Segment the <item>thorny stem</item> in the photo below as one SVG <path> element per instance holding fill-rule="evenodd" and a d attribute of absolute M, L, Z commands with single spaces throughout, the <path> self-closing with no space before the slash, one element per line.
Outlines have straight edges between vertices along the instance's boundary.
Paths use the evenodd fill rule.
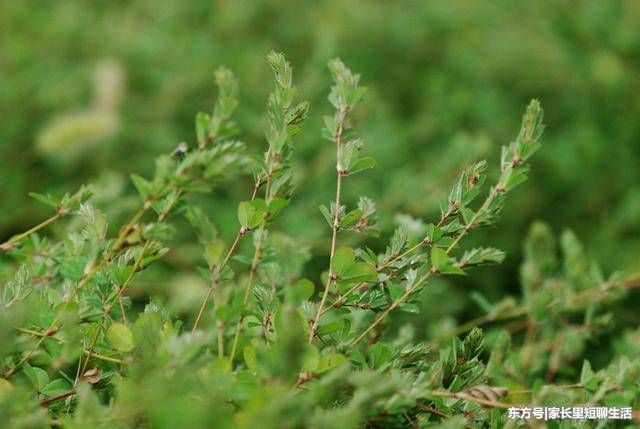
<path fill-rule="evenodd" d="M 58 210 L 56 214 L 45 220 L 39 224 L 22 233 L 15 235 L 0 245 L 0 252 L 7 252 L 12 249 L 15 244 L 23 239 L 36 232 L 57 220 L 66 215 L 69 212 Z"/>
<path fill-rule="evenodd" d="M 329 291 L 331 285 L 335 279 L 334 273 L 332 272 L 333 260 L 335 252 L 338 231 L 339 229 L 339 221 L 338 217 L 340 206 L 340 202 L 343 171 L 342 173 L 341 168 L 337 163 L 337 179 L 335 203 L 333 217 L 332 234 L 332 238 L 330 254 L 330 265 L 328 278 L 324 289 L 322 297 L 316 316 L 313 321 L 310 331 L 308 342 L 312 343 L 314 337 L 319 324 L 319 320 L 323 313 L 323 308 L 327 298 Z M 340 111 L 340 119 L 336 134 L 336 147 L 337 159 L 339 159 L 342 148 L 342 138 L 344 130 L 347 110 L 343 108 Z"/>

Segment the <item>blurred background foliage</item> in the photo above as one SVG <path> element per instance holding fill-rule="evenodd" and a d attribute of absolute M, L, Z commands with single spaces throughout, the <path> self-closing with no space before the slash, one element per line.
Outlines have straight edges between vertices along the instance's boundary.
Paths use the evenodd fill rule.
<path fill-rule="evenodd" d="M 0 241 L 43 220 L 47 210 L 26 195 L 31 191 L 59 195 L 90 182 L 97 187 L 96 205 L 108 214 L 113 232 L 139 203 L 129 174 L 150 175 L 156 155 L 173 150 L 180 141 L 195 142 L 194 117 L 197 111 L 210 111 L 215 99 L 213 69 L 224 64 L 239 76 L 241 107 L 238 111 L 242 139 L 256 155 L 263 151 L 266 97 L 273 83 L 264 57 L 272 49 L 284 52 L 293 65 L 302 98 L 311 100 L 311 116 L 299 138 L 295 158 L 297 197 L 275 226 L 308 245 L 316 256 L 305 266 L 306 274 L 315 280 L 327 265 L 330 234 L 317 207 L 333 198 L 333 146 L 321 138 L 322 115 L 329 114 L 327 60 L 338 55 L 359 74 L 370 91 L 355 116 L 368 153 L 378 160 L 377 168 L 350 180 L 345 187 L 345 201 L 354 203 L 361 194 L 377 200 L 383 235 L 389 236 L 401 213 L 430 222 L 438 216 L 438 199 L 445 197 L 460 171 L 471 162 L 486 157 L 496 173 L 500 146 L 515 138 L 522 111 L 530 98 L 539 98 L 545 110 L 544 148 L 535 159 L 531 179 L 509 200 L 499 228 L 478 235 L 473 239 L 508 251 L 505 263 L 453 284 L 435 284 L 425 295 L 424 321 L 446 317 L 464 320 L 480 312 L 467 293 L 475 289 L 493 302 L 507 293 L 517 293 L 522 240 L 534 219 L 542 219 L 557 233 L 570 226 L 605 270 L 640 270 L 640 104 L 636 99 L 640 89 L 640 3 L 635 1 L 451 1 L 443 2 L 413 1 L 160 1 L 156 0 L 43 2 L 23 0 L 0 3 Z M 132 293 L 145 302 L 149 294 L 172 303 L 174 312 L 189 309 L 200 300 L 203 286 L 193 266 L 200 256 L 195 237 L 186 228 L 165 260 L 165 272 L 145 275 Z M 248 198 L 252 179 L 243 175 L 209 198 L 209 213 L 225 237 L 232 237 L 238 227 L 235 215 L 238 200 Z M 3 281 L 14 267 L 5 262 L 0 271 Z M 64 234 L 64 224 L 50 227 L 49 234 Z"/>

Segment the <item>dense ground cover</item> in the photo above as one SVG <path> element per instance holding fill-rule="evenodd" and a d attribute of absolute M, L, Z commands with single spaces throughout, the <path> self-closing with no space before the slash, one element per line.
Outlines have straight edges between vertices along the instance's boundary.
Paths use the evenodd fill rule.
<path fill-rule="evenodd" d="M 255 424 L 389 426 L 449 421 L 453 424 L 504 424 L 505 412 L 444 396 L 480 384 L 508 387 L 503 403 L 598 404 L 628 406 L 637 401 L 637 351 L 638 219 L 638 106 L 630 95 L 638 88 L 639 39 L 632 25 L 640 10 L 633 2 L 585 2 L 579 7 L 557 2 L 424 3 L 328 2 L 324 4 L 171 2 L 96 3 L 92 9 L 71 0 L 46 10 L 28 2 L 3 3 L 0 24 L 2 57 L 0 107 L 3 115 L 0 224 L 2 297 L 2 366 L 9 382 L 2 382 L 2 409 L 16 426 L 53 422 L 79 428 L 111 416 L 107 424 L 199 427 L 215 415 L 241 426 Z M 527 123 L 518 135 L 519 117 L 531 98 L 539 98 L 546 109 L 544 147 L 531 160 L 530 178 L 509 195 L 497 226 L 493 217 L 473 219 L 476 212 L 492 213 L 501 191 L 484 207 L 485 197 L 507 186 L 499 147 L 527 136 Z M 330 74 L 323 63 L 338 53 L 361 77 L 367 96 L 341 114 L 339 99 L 326 102 L 332 74 L 353 86 L 352 76 L 334 63 Z M 290 103 L 290 72 L 281 59 L 271 61 L 278 77 L 274 96 L 269 98 L 272 76 L 264 58 L 271 48 L 284 49 L 295 70 L 296 101 Z M 29 193 L 53 194 L 54 219 L 33 234 L 19 235 L 52 214 Z M 336 146 L 345 146 L 338 164 L 346 167 L 339 195 L 346 212 L 336 210 Z M 342 118 L 365 144 L 336 142 Z M 433 275 L 501 261 L 467 277 Z M 214 76 L 222 92 L 215 96 L 213 70 L 224 64 L 234 69 L 240 86 L 225 68 Z M 487 181 L 473 204 L 463 194 Z M 451 201 L 464 201 L 472 214 L 459 207 L 447 215 Z M 440 234 L 445 242 L 415 246 Z M 215 104 L 211 117 L 193 114 Z M 534 102 L 527 114 L 540 117 Z M 452 252 L 453 261 L 432 248 Z M 577 390 L 550 387 L 579 384 Z M 336 213 L 345 222 L 333 228 Z"/>

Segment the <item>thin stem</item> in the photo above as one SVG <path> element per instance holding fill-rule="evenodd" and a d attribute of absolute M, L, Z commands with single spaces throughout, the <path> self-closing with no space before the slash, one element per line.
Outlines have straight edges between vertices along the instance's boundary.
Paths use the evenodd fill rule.
<path fill-rule="evenodd" d="M 526 313 L 526 309 L 524 307 L 520 307 L 502 314 L 489 314 L 473 319 L 454 328 L 446 332 L 438 338 L 441 340 L 451 338 L 460 335 L 460 334 L 468 331 L 477 326 L 492 322 L 521 316 Z"/>
<path fill-rule="evenodd" d="M 405 301 L 408 297 L 412 295 L 415 290 L 425 281 L 432 275 L 436 273 L 434 269 L 430 270 L 412 285 L 400 298 L 395 301 L 382 313 L 375 320 L 370 326 L 355 339 L 350 343 L 349 348 L 352 348 L 364 339 L 369 332 L 370 332 L 383 320 L 394 310 Z"/>
<path fill-rule="evenodd" d="M 222 321 L 218 321 L 216 327 L 217 331 L 217 335 L 218 357 L 223 359 L 224 355 L 224 325 Z"/>
<path fill-rule="evenodd" d="M 427 394 L 431 396 L 436 396 L 453 398 L 471 402 L 475 402 L 488 407 L 506 409 L 514 407 L 516 405 L 501 402 L 497 401 L 493 401 L 475 397 L 461 392 L 436 391 L 432 391 Z"/>
<path fill-rule="evenodd" d="M 584 385 L 580 383 L 573 383 L 575 384 L 557 385 L 548 385 L 542 386 L 554 387 L 560 389 L 580 389 L 584 387 Z M 531 389 L 525 389 L 521 390 L 510 391 L 508 395 L 518 395 L 529 394 L 533 392 L 533 390 Z"/>
<path fill-rule="evenodd" d="M 342 178 L 343 174 L 337 160 L 337 177 L 335 203 L 333 216 L 331 248 L 330 252 L 329 275 L 326 283 L 318 310 L 311 327 L 308 342 L 312 343 L 314 337 L 319 324 L 320 319 L 323 313 L 323 308 L 327 298 L 330 288 L 335 278 L 332 268 L 339 228 L 339 220 L 340 202 L 342 186 Z M 338 161 L 340 157 L 342 149 L 342 136 L 344 131 L 346 115 L 346 110 L 342 109 L 340 112 L 340 119 L 335 139 L 336 145 L 336 155 Z"/>
<path fill-rule="evenodd" d="M 318 310 L 310 331 L 309 339 L 309 343 L 312 342 L 319 324 L 319 320 L 323 313 L 323 308 L 327 298 L 330 287 L 334 279 L 334 275 L 332 271 L 332 265 L 335 252 L 336 243 L 337 239 L 338 223 L 337 215 L 334 215 L 334 221 L 332 231 L 332 238 L 330 256 L 330 267 L 329 274 Z M 338 210 L 341 187 L 341 179 L 342 175 L 338 172 L 338 180 L 336 190 L 336 210 Z"/>
<path fill-rule="evenodd" d="M 213 279 L 198 313 L 196 320 L 192 329 L 192 333 L 197 329 L 205 311 L 208 301 L 211 297 L 218 286 L 218 278 Z M 218 270 L 221 274 L 223 268 L 226 266 L 230 258 L 236 249 L 241 238 L 248 230 L 241 228 L 238 232 L 231 247 L 229 249 L 223 261 Z M 256 197 L 259 189 L 265 179 L 261 173 L 260 173 L 254 185 L 250 200 L 253 201 Z M 266 156 L 271 156 L 271 149 L 269 148 Z M 266 176 L 267 183 L 270 178 L 271 172 Z M 219 348 L 219 354 L 220 352 L 220 346 Z"/>
<path fill-rule="evenodd" d="M 262 249 L 262 244 L 264 233 L 264 226 L 261 226 L 258 232 L 258 237 L 256 241 L 256 247 L 250 270 L 244 292 L 243 301 L 243 306 L 247 305 L 256 271 L 260 260 Z M 238 343 L 244 320 L 244 315 L 241 315 L 236 327 L 236 328 L 230 354 L 230 362 L 233 362 L 236 352 Z"/>
<path fill-rule="evenodd" d="M 57 314 L 45 331 L 46 333 L 55 329 L 55 325 L 59 322 L 61 315 L 75 298 L 79 292 L 99 270 L 103 268 L 112 257 L 122 244 L 133 227 L 137 223 L 150 207 L 150 204 L 145 203 L 144 205 L 121 230 L 113 246 L 111 246 L 101 261 L 101 262 L 91 267 L 72 291 L 71 296 L 64 302 L 63 311 Z M 35 346 L 20 359 L 16 365 L 4 374 L 4 379 L 9 379 L 21 365 L 28 361 L 42 344 L 46 337 L 40 337 Z"/>
<path fill-rule="evenodd" d="M 411 247 L 398 255 L 392 256 L 385 262 L 376 268 L 378 272 L 380 272 L 385 269 L 394 262 L 407 256 L 426 244 L 423 239 Z M 352 293 L 360 288 L 372 283 L 373 282 L 362 282 L 355 285 L 342 295 L 328 307 L 323 310 L 320 317 L 332 309 L 338 307 L 343 304 Z M 442 215 L 440 220 L 436 226 L 441 227 L 454 211 L 450 208 Z"/>
<path fill-rule="evenodd" d="M 254 254 L 243 298 L 243 306 L 247 305 L 250 293 L 252 289 L 253 280 L 262 254 L 262 249 L 265 231 L 265 227 L 263 222 L 258 231 L 258 236 L 256 243 Z M 269 164 L 269 169 L 266 175 L 265 196 L 265 200 L 270 203 L 271 200 L 270 190 L 271 188 L 271 179 L 273 172 L 274 165 L 271 159 L 271 148 L 269 148 L 265 156 L 268 164 Z M 232 363 L 235 356 L 240 335 L 244 321 L 244 314 L 242 314 L 236 326 L 230 356 L 230 362 Z M 253 200 L 256 195 L 258 187 L 258 183 L 257 182 L 252 197 Z"/>
<path fill-rule="evenodd" d="M 361 287 L 365 286 L 369 283 L 365 282 L 361 282 L 363 283 L 358 283 L 351 288 L 343 294 L 335 301 L 321 312 L 320 316 L 322 316 L 334 308 L 341 306 L 346 300 L 353 292 Z"/>
<path fill-rule="evenodd" d="M 192 333 L 196 331 L 202 318 L 207 305 L 208 301 L 213 294 L 217 290 L 218 284 L 218 276 L 226 266 L 231 256 L 237 247 L 241 237 L 244 235 L 244 230 L 240 229 L 237 234 L 223 261 L 220 266 L 216 269 L 216 273 L 212 273 L 213 277 L 211 284 L 203 301 L 192 329 Z"/>
<path fill-rule="evenodd" d="M 40 405 L 44 407 L 46 407 L 50 404 L 59 400 L 64 399 L 70 396 L 76 395 L 76 391 L 77 390 L 73 389 L 66 392 L 50 397 L 40 401 Z"/>
<path fill-rule="evenodd" d="M 15 235 L 0 245 L 0 251 L 7 252 L 13 248 L 15 244 L 23 239 L 36 232 L 57 220 L 65 215 L 65 212 L 59 210 L 56 214 L 45 220 L 39 224 L 22 233 Z"/>
<path fill-rule="evenodd" d="M 640 274 L 633 274 L 626 278 L 616 281 L 608 281 L 597 287 L 572 294 L 561 301 L 552 301 L 546 307 L 550 309 L 559 305 L 564 302 L 568 302 L 573 304 L 577 304 L 582 300 L 589 299 L 593 299 L 593 295 L 601 294 L 613 289 L 632 289 L 640 287 Z M 490 314 L 473 319 L 454 328 L 445 333 L 432 342 L 433 345 L 438 341 L 445 340 L 459 335 L 477 326 L 496 321 L 519 317 L 526 315 L 528 311 L 526 307 L 522 306 L 506 310 L 504 313 Z"/>
<path fill-rule="evenodd" d="M 449 246 L 446 251 L 447 254 L 451 252 L 457 245 L 460 241 L 468 232 L 474 228 L 477 221 L 482 214 L 486 211 L 493 200 L 497 194 L 496 188 L 492 188 L 488 196 L 482 205 L 467 224 L 457 236 L 454 240 Z"/>
<path fill-rule="evenodd" d="M 425 281 L 432 275 L 438 272 L 432 268 L 423 276 L 397 300 L 392 303 L 390 307 L 386 310 L 360 335 L 354 340 L 351 342 L 349 347 L 353 347 L 359 343 L 372 330 L 394 310 L 400 305 Z M 470 230 L 474 228 L 477 221 L 482 214 L 486 211 L 497 194 L 496 188 L 492 188 L 489 194 L 482 205 L 472 218 L 445 251 L 448 254 L 455 248 L 460 241 Z"/>
<path fill-rule="evenodd" d="M 140 269 L 146 251 L 150 242 L 146 241 L 142 249 L 139 256 L 134 264 L 133 269 L 123 284 L 118 291 L 116 297 L 108 306 L 105 310 L 99 324 L 98 328 L 91 344 L 88 350 L 89 352 L 80 370 L 76 376 L 76 385 L 80 374 L 84 373 L 92 356 L 95 346 L 104 327 L 104 323 L 124 292 L 130 284 L 134 276 Z"/>

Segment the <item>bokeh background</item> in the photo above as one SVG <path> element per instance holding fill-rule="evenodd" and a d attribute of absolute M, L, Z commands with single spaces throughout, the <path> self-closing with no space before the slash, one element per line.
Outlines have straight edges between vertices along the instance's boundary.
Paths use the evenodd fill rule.
<path fill-rule="evenodd" d="M 479 291 L 491 301 L 517 291 L 522 241 L 530 224 L 538 218 L 558 232 L 571 227 L 606 271 L 640 271 L 640 53 L 640 2 L 634 1 L 414 1 L 201 1 L 32 1 L 0 1 L 0 242 L 47 217 L 47 209 L 26 195 L 31 191 L 60 195 L 92 182 L 97 188 L 95 204 L 109 215 L 113 231 L 139 204 L 129 174 L 151 175 L 156 155 L 170 151 L 181 141 L 194 142 L 194 115 L 200 110 L 209 111 L 216 97 L 212 71 L 221 64 L 232 68 L 241 80 L 240 137 L 256 155 L 264 149 L 265 102 L 273 81 L 264 57 L 271 49 L 284 52 L 293 65 L 301 96 L 311 101 L 311 117 L 299 138 L 295 155 L 297 198 L 275 226 L 307 244 L 315 255 L 306 265 L 306 274 L 315 281 L 326 266 L 330 235 L 317 207 L 330 201 L 334 192 L 334 147 L 320 137 L 323 115 L 329 113 L 327 60 L 339 55 L 361 78 L 370 91 L 356 114 L 357 129 L 366 143 L 365 151 L 378 159 L 377 168 L 347 180 L 344 200 L 354 203 L 359 195 L 371 196 L 378 204 L 383 239 L 390 234 L 400 213 L 429 221 L 438 217 L 438 199 L 445 196 L 462 168 L 471 161 L 487 158 L 496 173 L 500 147 L 516 135 L 523 110 L 530 98 L 539 98 L 545 110 L 544 148 L 534 157 L 531 179 L 510 197 L 500 227 L 477 234 L 472 240 L 505 249 L 509 255 L 501 267 L 480 270 L 472 277 L 434 286 L 425 296 L 425 302 L 439 302 L 421 317 L 453 317 L 463 321 L 481 311 L 469 299 L 469 290 Z M 174 250 L 165 258 L 164 272 L 149 276 L 131 292 L 143 302 L 149 295 L 169 301 L 200 285 L 194 265 L 198 252 L 192 232 L 180 227 Z M 237 202 L 248 197 L 250 177 L 238 178 L 209 197 L 210 211 L 224 237 L 233 237 Z M 65 234 L 63 223 L 46 230 L 52 236 Z M 0 271 L 4 280 L 12 266 L 5 260 Z M 341 240 L 355 244 L 360 238 L 344 234 Z M 382 250 L 378 241 L 368 241 L 375 250 Z"/>

